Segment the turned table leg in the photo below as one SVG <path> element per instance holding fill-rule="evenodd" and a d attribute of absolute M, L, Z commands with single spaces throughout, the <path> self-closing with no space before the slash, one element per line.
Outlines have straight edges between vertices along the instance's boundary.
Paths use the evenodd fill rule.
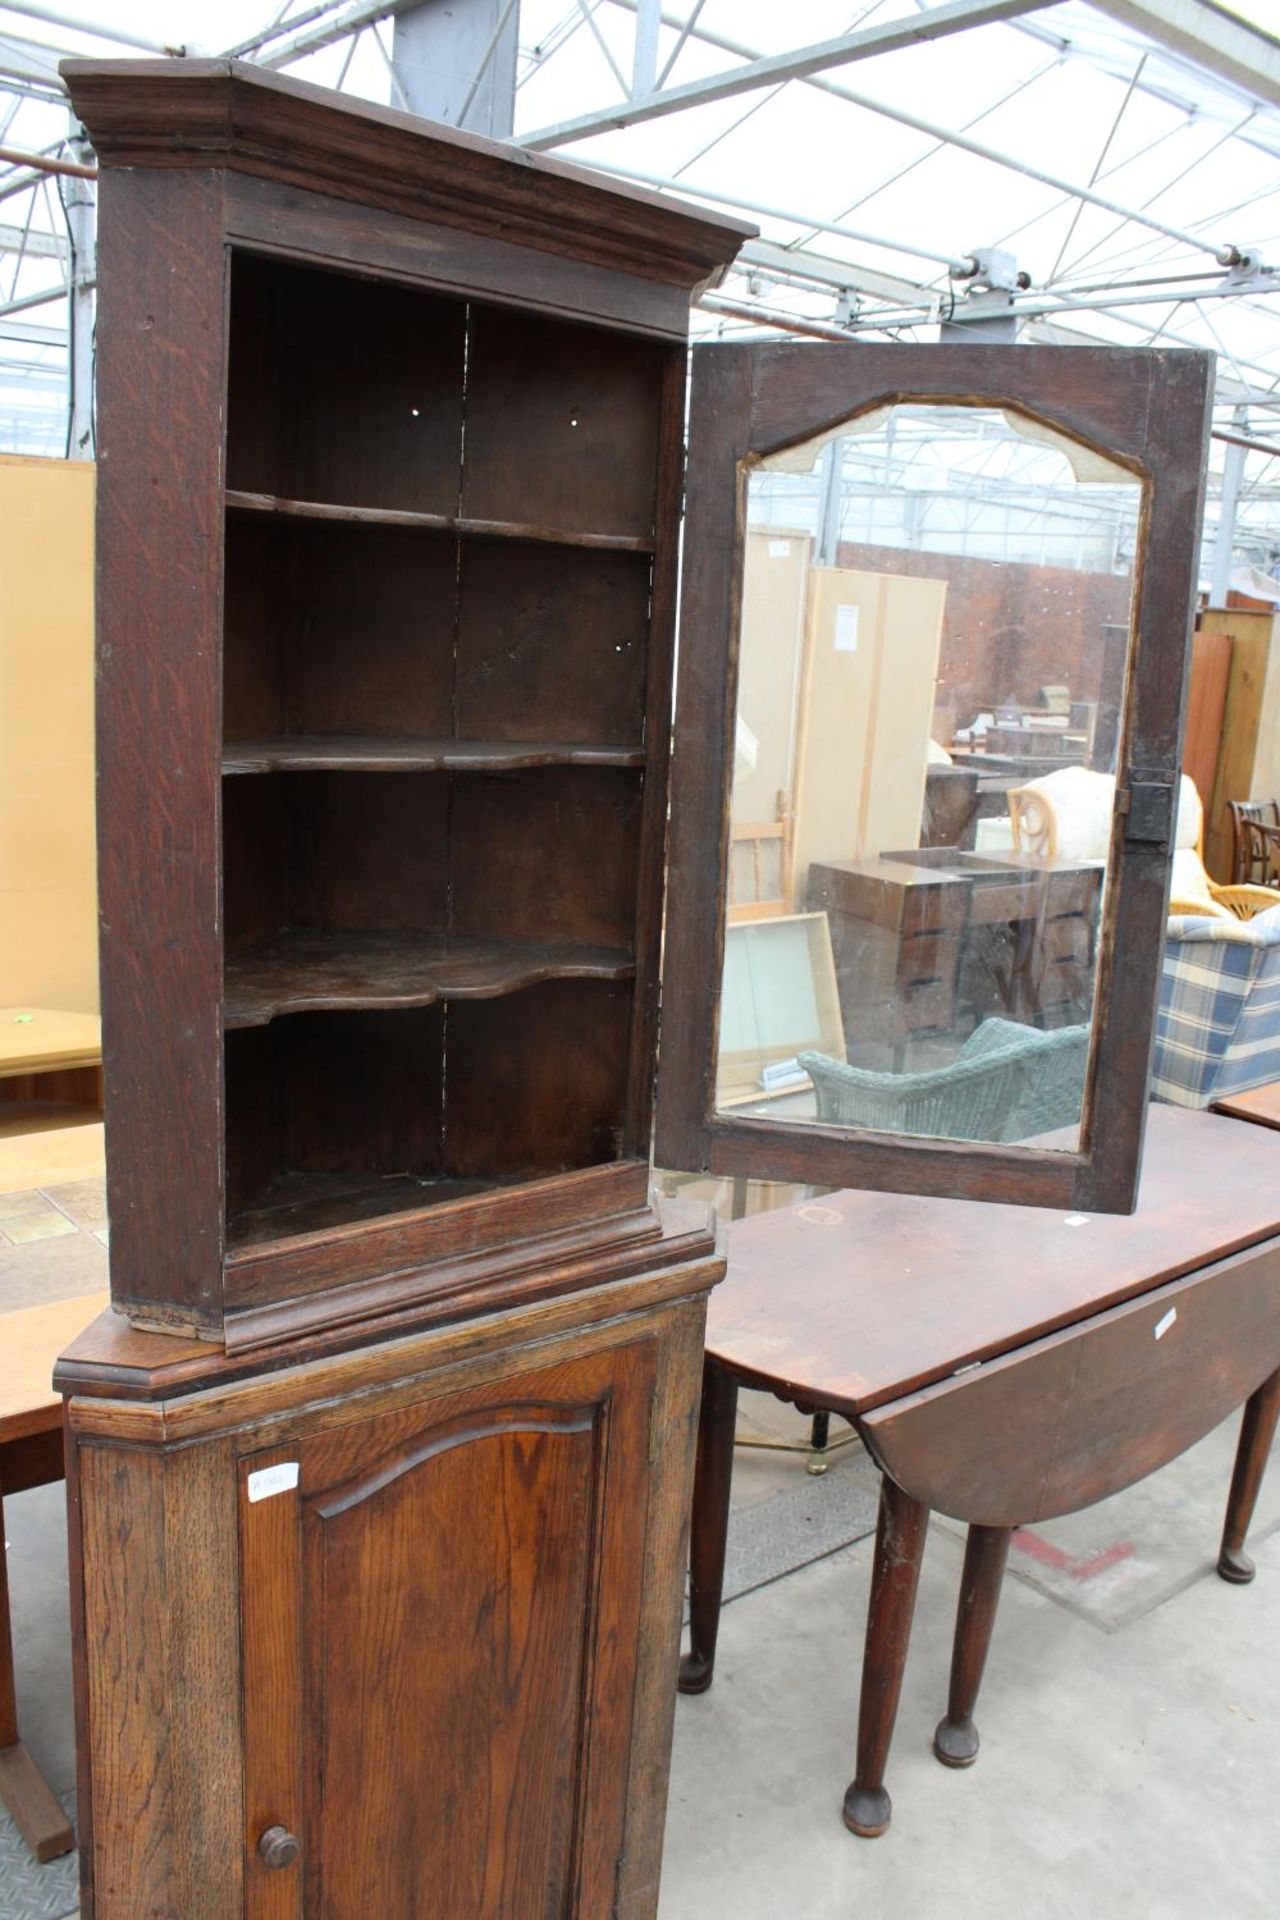
<path fill-rule="evenodd" d="M 704 1370 L 695 1470 L 690 1543 L 690 1651 L 680 1661 L 678 1691 L 688 1694 L 706 1692 L 712 1681 L 722 1596 L 731 1489 L 738 1386 L 735 1376 L 710 1362 Z"/>
<path fill-rule="evenodd" d="M 968 1532 L 956 1623 L 947 1712 L 936 1729 L 934 1743 L 935 1756 L 945 1765 L 958 1768 L 970 1766 L 976 1758 L 980 1740 L 972 1717 L 982 1679 L 1008 1554 L 1012 1528 L 971 1525 Z"/>
<path fill-rule="evenodd" d="M 1255 1563 L 1243 1550 L 1280 1414 L 1280 1371 L 1275 1373 L 1246 1401 L 1217 1568 L 1222 1579 L 1243 1585 L 1255 1578 Z"/>
<path fill-rule="evenodd" d="M 856 1774 L 844 1797 L 843 1816 L 846 1827 L 862 1837 L 875 1837 L 888 1829 L 892 1802 L 882 1783 L 902 1685 L 928 1517 L 928 1507 L 908 1496 L 885 1475 L 882 1481 L 863 1664 L 858 1730 Z"/>
<path fill-rule="evenodd" d="M 806 1464 L 806 1472 L 816 1476 L 825 1474 L 828 1465 L 827 1454 L 830 1438 L 830 1411 L 818 1410 L 812 1413 L 810 1439 L 810 1456 Z"/>

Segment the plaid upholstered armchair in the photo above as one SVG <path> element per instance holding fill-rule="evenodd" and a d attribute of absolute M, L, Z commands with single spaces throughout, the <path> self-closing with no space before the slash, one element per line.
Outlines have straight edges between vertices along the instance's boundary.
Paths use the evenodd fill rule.
<path fill-rule="evenodd" d="M 1217 1099 L 1280 1079 L 1280 908 L 1272 908 L 1249 921 L 1176 914 L 1168 923 L 1156 1033 L 1152 1097 L 1175 1104 L 1202 1109 Z"/>

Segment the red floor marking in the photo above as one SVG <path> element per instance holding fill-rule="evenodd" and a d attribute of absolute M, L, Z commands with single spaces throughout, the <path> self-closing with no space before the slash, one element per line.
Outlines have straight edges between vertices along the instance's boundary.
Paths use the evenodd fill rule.
<path fill-rule="evenodd" d="M 1027 1528 L 1019 1528 L 1014 1531 L 1012 1544 L 1028 1557 L 1056 1571 L 1082 1582 L 1092 1579 L 1112 1566 L 1132 1556 L 1134 1552 L 1133 1543 L 1124 1541 L 1096 1550 L 1080 1558 L 1074 1558 L 1065 1550 Z"/>
<path fill-rule="evenodd" d="M 1067 1552 L 1028 1529 L 1018 1528 L 1013 1533 L 1013 1545 L 1027 1556 L 1059 1571 L 1067 1571 L 1072 1564 L 1071 1557 Z"/>
<path fill-rule="evenodd" d="M 1134 1555 L 1134 1543 L 1123 1541 L 1097 1551 L 1072 1565 L 1069 1570 L 1071 1577 L 1080 1581 L 1089 1580 L 1116 1564 Z"/>

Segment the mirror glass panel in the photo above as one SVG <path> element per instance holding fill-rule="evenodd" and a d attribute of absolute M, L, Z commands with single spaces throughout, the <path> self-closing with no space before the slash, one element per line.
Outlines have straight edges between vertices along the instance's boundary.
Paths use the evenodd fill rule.
<path fill-rule="evenodd" d="M 884 408 L 750 467 L 723 972 L 720 994 L 716 1112 L 798 1126 L 825 1125 L 942 1139 L 1078 1145 L 1107 879 L 1142 489 L 1133 473 L 1032 419 L 991 407 L 907 403 Z"/>

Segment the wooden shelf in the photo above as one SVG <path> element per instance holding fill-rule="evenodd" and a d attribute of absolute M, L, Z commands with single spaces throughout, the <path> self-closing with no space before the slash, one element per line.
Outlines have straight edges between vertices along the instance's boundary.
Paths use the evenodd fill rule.
<path fill-rule="evenodd" d="M 634 975 L 633 955 L 617 948 L 569 944 L 555 945 L 441 936 L 417 932 L 303 930 L 284 934 L 246 954 L 228 957 L 225 971 L 224 1026 L 228 1029 L 265 1025 L 281 1014 L 309 1011 L 392 1009 L 431 1005 L 438 1000 L 492 999 L 544 981 L 574 979 L 620 980 Z"/>
<path fill-rule="evenodd" d="M 555 742 L 511 742 L 407 737 L 298 735 L 225 743 L 221 768 L 226 776 L 308 770 L 387 771 L 497 771 L 559 765 L 635 768 L 645 765 L 644 749 Z"/>
<path fill-rule="evenodd" d="M 288 499 L 268 494 L 229 489 L 224 496 L 228 509 L 257 514 L 453 532 L 461 534 L 545 543 L 593 549 L 646 553 L 654 551 L 654 540 L 629 535 L 556 529 L 534 524 L 451 515 Z"/>
<path fill-rule="evenodd" d="M 293 1173 L 280 1176 L 248 1207 L 228 1219 L 227 1238 L 230 1248 L 246 1248 L 301 1234 L 328 1231 L 341 1226 L 465 1198 L 494 1189 L 500 1183 L 490 1179 L 462 1179 L 445 1176 L 301 1174 Z"/>

